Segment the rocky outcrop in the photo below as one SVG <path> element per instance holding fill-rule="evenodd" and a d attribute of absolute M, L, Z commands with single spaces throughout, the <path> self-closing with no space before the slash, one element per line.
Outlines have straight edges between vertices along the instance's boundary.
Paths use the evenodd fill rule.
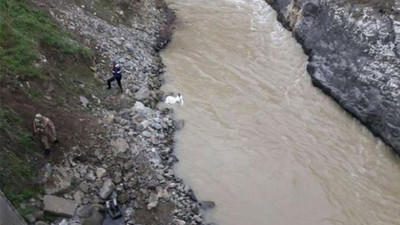
<path fill-rule="evenodd" d="M 278 19 L 287 28 L 291 30 L 309 57 L 308 71 L 312 78 L 313 84 L 332 97 L 349 112 L 357 118 L 377 136 L 381 138 L 400 154 L 400 2 L 393 0 L 384 1 L 370 0 L 363 1 L 355 0 L 266 0 L 278 13 Z"/>

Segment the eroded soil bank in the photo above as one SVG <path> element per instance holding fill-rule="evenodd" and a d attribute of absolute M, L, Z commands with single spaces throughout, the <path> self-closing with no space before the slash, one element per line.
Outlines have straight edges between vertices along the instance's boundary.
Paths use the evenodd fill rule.
<path fill-rule="evenodd" d="M 292 30 L 295 37 L 302 45 L 304 50 L 309 57 L 308 71 L 312 78 L 313 84 L 332 97 L 349 112 L 357 118 L 375 134 L 381 138 L 400 154 L 400 33 L 400 2 L 393 0 L 382 1 L 368 0 L 342 0 L 338 1 L 328 0 L 317 1 L 313 0 L 266 0 L 278 13 L 278 18 L 288 29 Z"/>

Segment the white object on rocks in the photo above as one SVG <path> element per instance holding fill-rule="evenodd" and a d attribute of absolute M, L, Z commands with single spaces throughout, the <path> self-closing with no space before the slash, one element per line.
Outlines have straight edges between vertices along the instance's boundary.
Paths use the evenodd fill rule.
<path fill-rule="evenodd" d="M 183 97 L 184 96 L 178 93 L 179 94 L 175 97 L 171 96 L 167 96 L 165 100 L 165 103 L 168 104 L 176 104 L 178 103 L 182 105 L 184 104 Z"/>

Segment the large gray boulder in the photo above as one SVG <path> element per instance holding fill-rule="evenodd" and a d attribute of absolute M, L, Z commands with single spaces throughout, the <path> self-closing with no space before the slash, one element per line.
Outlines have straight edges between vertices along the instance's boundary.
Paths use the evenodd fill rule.
<path fill-rule="evenodd" d="M 73 217 L 73 216 L 78 205 L 78 202 L 71 200 L 69 200 L 55 196 L 51 195 L 45 195 L 44 198 L 44 211 L 53 214 L 68 217 Z"/>

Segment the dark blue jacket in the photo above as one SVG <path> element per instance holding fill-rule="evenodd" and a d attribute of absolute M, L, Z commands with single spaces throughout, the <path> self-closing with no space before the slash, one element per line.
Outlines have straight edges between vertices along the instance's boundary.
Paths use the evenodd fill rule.
<path fill-rule="evenodd" d="M 112 71 L 112 72 L 114 76 L 114 77 L 119 78 L 123 77 L 122 76 L 122 72 L 121 67 L 117 64 L 118 65 L 114 65 Z"/>

